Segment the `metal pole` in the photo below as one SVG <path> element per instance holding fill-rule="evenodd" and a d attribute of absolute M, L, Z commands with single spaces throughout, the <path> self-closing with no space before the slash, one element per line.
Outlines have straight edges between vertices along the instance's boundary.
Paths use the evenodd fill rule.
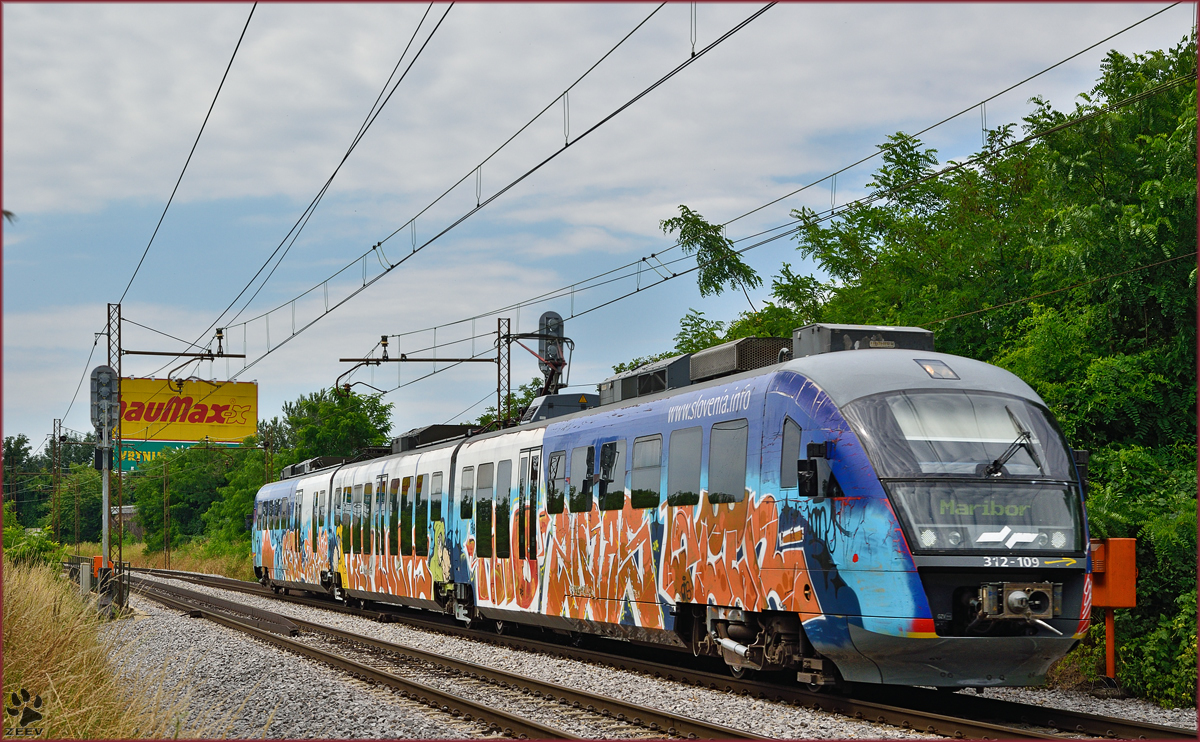
<path fill-rule="evenodd" d="M 79 485 L 78 481 L 73 483 L 75 510 L 75 552 L 78 557 L 80 548 L 80 506 Z"/>
<path fill-rule="evenodd" d="M 164 456 L 163 490 L 164 502 L 164 536 L 165 568 L 170 570 L 171 566 L 170 541 L 170 527 L 171 523 L 170 518 L 169 493 L 169 460 Z"/>
<path fill-rule="evenodd" d="M 104 407 L 103 415 L 101 452 L 102 466 L 102 551 L 103 559 L 109 562 L 110 532 L 110 486 L 109 477 L 110 427 L 108 417 L 108 408 Z"/>
<path fill-rule="evenodd" d="M 116 427 L 115 459 L 117 467 L 118 531 L 117 562 L 116 566 L 117 576 L 117 601 L 119 606 L 125 607 L 126 603 L 125 586 L 125 578 L 123 574 L 123 551 L 124 531 L 122 457 L 122 444 L 119 416 Z M 115 325 L 116 340 L 115 369 L 117 377 L 117 397 L 120 401 L 122 366 L 121 306 L 118 302 L 115 306 Z M 110 334 L 110 352 L 112 347 Z M 110 323 L 112 311 L 110 308 Z"/>
<path fill-rule="evenodd" d="M 498 318 L 498 356 L 497 360 L 498 372 L 498 395 L 502 395 L 502 406 L 497 407 L 497 417 L 501 422 L 501 427 L 507 427 L 510 421 L 511 407 L 510 399 L 511 395 L 511 338 L 510 334 L 511 320 L 507 318 Z"/>
<path fill-rule="evenodd" d="M 54 419 L 53 447 L 52 451 L 53 457 L 53 525 L 54 541 L 61 543 L 60 526 L 60 495 L 62 462 L 61 425 L 61 419 Z"/>
<path fill-rule="evenodd" d="M 1106 642 L 1106 675 L 1116 681 L 1116 675 L 1115 618 L 1115 609 L 1111 608 L 1106 608 L 1105 620 Z"/>

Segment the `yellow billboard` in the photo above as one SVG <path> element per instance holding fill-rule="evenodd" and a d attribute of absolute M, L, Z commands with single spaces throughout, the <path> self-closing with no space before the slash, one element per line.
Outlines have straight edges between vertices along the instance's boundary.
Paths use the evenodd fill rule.
<path fill-rule="evenodd" d="M 162 441 L 195 442 L 207 439 L 216 442 L 238 442 L 257 433 L 257 384 L 253 382 L 211 382 L 185 379 L 179 389 L 179 383 L 161 379 L 121 378 L 121 438 L 125 441 Z"/>

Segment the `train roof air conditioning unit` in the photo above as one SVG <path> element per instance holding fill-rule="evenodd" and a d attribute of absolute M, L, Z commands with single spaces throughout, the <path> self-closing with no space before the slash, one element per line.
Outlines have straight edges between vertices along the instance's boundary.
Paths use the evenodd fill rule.
<path fill-rule="evenodd" d="M 393 439 L 391 446 L 391 454 L 400 453 L 447 440 L 466 436 L 478 426 L 469 425 L 431 425 L 413 429 Z"/>
<path fill-rule="evenodd" d="M 780 351 L 792 346 L 792 340 L 787 338 L 742 338 L 693 353 L 690 363 L 690 379 L 693 383 L 776 364 L 779 360 Z"/>
<path fill-rule="evenodd" d="M 832 352 L 868 349 L 903 349 L 927 351 L 934 351 L 934 336 L 932 331 L 918 327 L 831 324 L 812 324 L 793 330 L 793 355 L 798 358 Z"/>
<path fill-rule="evenodd" d="M 634 369 L 620 373 L 606 379 L 598 385 L 600 406 L 617 402 L 689 385 L 691 381 L 688 374 L 690 354 L 683 354 L 644 365 Z"/>
<path fill-rule="evenodd" d="M 322 456 L 312 458 L 283 468 L 280 472 L 280 479 L 282 480 L 305 475 L 315 471 L 344 463 L 349 460 L 347 457 Z"/>

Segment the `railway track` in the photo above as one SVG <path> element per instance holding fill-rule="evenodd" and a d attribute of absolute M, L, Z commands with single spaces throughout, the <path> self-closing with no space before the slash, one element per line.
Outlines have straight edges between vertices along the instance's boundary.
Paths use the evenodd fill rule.
<path fill-rule="evenodd" d="M 415 627 L 492 643 L 641 673 L 670 680 L 782 702 L 865 720 L 956 738 L 993 739 L 1057 739 L 1085 736 L 1118 739 L 1196 739 L 1196 731 L 1104 716 L 957 693 L 950 694 L 918 688 L 855 685 L 844 695 L 810 691 L 801 687 L 762 680 L 740 679 L 694 666 L 688 654 L 667 662 L 563 645 L 525 637 L 503 636 L 479 629 L 466 628 L 452 620 L 438 620 L 398 607 L 391 611 L 356 608 L 313 597 L 279 594 L 256 583 L 191 573 L 148 569 L 149 574 L 355 615 L 380 621 L 400 621 Z"/>
<path fill-rule="evenodd" d="M 482 720 L 494 731 L 518 737 L 566 739 L 605 738 L 638 738 L 768 739 L 752 732 L 714 724 L 588 692 L 398 644 L 377 640 L 309 621 L 275 616 L 267 611 L 154 581 L 135 579 L 133 589 L 169 607 L 213 621 L 371 681 L 398 689 L 402 695 L 455 715 Z M 558 719 L 551 725 L 534 717 Z"/>

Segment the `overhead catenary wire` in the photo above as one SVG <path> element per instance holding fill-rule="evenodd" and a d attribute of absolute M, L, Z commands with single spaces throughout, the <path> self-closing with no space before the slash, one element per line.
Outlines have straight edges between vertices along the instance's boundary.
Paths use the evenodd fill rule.
<path fill-rule="evenodd" d="M 252 7 L 216 92 L 185 162 L 174 187 L 148 243 L 126 287 L 117 303 L 122 303 L 133 283 L 165 218 L 167 212 L 178 189 L 217 101 L 257 6 L 256 1 Z"/>
<path fill-rule="evenodd" d="M 185 343 L 187 348 L 200 347 L 198 344 L 190 342 L 178 337 L 137 322 L 130 319 L 126 316 L 122 315 L 122 322 L 130 324 L 179 342 Z"/>
<path fill-rule="evenodd" d="M 1018 82 L 991 96 L 990 96 L 980 103 L 975 104 L 969 107 L 965 108 L 960 112 L 947 117 L 936 123 L 929 126 L 917 133 L 917 135 L 924 133 L 935 127 L 954 119 L 963 114 L 972 110 L 976 107 L 987 101 L 992 100 L 1020 86 L 1041 75 L 1046 73 L 1092 49 L 1093 49 L 1109 40 L 1157 16 L 1178 4 L 1176 3 L 1159 10 L 1152 14 L 1114 33 L 1076 53 L 1034 74 L 1029 76 Z M 813 185 L 824 180 L 820 181 L 815 181 L 808 185 L 796 190 L 790 192 L 781 197 L 756 208 L 730 220 L 724 223 L 727 225 L 752 214 L 760 210 L 789 197 Z M 831 175 L 835 177 L 837 173 L 843 172 L 876 156 L 880 153 L 878 151 L 870 155 L 837 171 Z M 315 288 L 325 287 L 327 291 L 328 283 L 339 275 L 344 271 L 339 271 L 324 281 Z M 256 321 L 254 320 L 261 319 L 272 312 L 277 311 L 280 307 L 276 307 L 253 318 L 245 322 Z M 473 169 L 463 178 L 469 177 L 474 173 L 478 179 L 478 173 L 482 164 Z M 281 307 L 287 304 L 294 302 L 311 292 L 314 289 L 310 289 L 309 291 L 281 305 Z M 333 310 L 337 305 L 333 307 L 329 307 L 327 302 L 326 310 L 326 314 Z M 410 220 L 410 226 L 415 226 L 415 216 L 414 220 Z M 479 203 L 477 198 L 477 203 L 481 209 L 484 204 Z M 359 292 L 355 292 L 355 294 L 351 294 L 347 299 L 351 298 Z M 362 257 L 356 258 L 354 262 L 358 262 Z M 415 244 L 413 253 L 417 251 Z M 367 285 L 374 282 L 373 281 L 367 282 Z M 453 189 L 453 186 L 447 191 L 448 192 Z M 425 244 L 432 242 L 432 239 Z M 311 326 L 311 323 L 304 327 Z M 384 275 L 389 271 L 385 271 L 383 275 Z M 394 232 L 393 235 L 389 235 L 389 238 L 395 234 Z M 368 253 L 364 253 L 364 256 L 370 252 L 369 250 Z M 826 176 L 827 179 L 832 176 Z M 480 316 L 487 316 L 485 315 L 477 315 Z M 553 101 L 552 103 L 549 105 L 553 105 Z M 422 245 L 423 248 L 426 245 Z M 318 317 L 319 320 L 322 317 Z M 520 306 L 521 304 L 515 305 Z"/>
<path fill-rule="evenodd" d="M 388 269 L 366 281 L 328 309 L 264 352 L 230 377 L 235 378 L 267 357 L 382 278 L 479 211 L 553 160 L 567 149 L 568 145 L 558 150 L 529 169 L 484 201 L 480 207 L 474 208 L 427 240 L 412 252 L 390 265 Z M 742 21 L 709 45 L 662 77 L 575 138 L 570 144 L 574 144 L 587 136 L 631 106 L 733 35 L 775 5 L 773 1 Z M 298 296 L 253 319 L 266 317 L 319 288 L 330 279 L 326 279 Z M 385 241 L 399 232 L 402 226 L 382 241 L 335 273 L 334 277 L 354 266 L 360 260 Z"/>
<path fill-rule="evenodd" d="M 832 220 L 848 210 L 880 201 L 933 179 L 937 179 L 1057 132 L 1119 109 L 1195 80 L 1194 74 L 1173 79 L 1112 104 L 1070 119 L 1050 128 L 959 162 L 951 162 L 945 167 L 922 176 L 847 203 L 837 209 L 832 209 L 808 223 L 814 224 Z M 1111 278 L 1168 263 L 1198 254 L 1194 252 L 1130 269 L 1051 291 L 927 323 L 934 324 L 1021 303 Z M 574 312 L 564 321 L 588 314 L 697 270 L 701 266 L 695 265 L 579 312 Z M 736 251 L 739 255 L 797 232 L 802 220 L 793 220 L 791 230 L 769 237 Z M 448 369 L 440 369 L 384 392 L 389 393 Z M 685 255 L 666 263 L 670 265 L 695 258 L 695 255 Z"/>
<path fill-rule="evenodd" d="M 1165 10 L 1169 10 L 1169 8 L 1163 8 L 1163 10 L 1153 14 L 1154 15 L 1150 17 L 1156 16 L 1160 13 L 1165 12 Z M 737 217 L 737 219 L 742 219 L 742 217 L 747 216 L 753 212 L 751 210 L 750 213 L 747 213 L 744 215 Z M 1033 76 L 1029 78 L 1026 78 L 1026 80 L 1022 80 L 1022 83 L 1026 82 L 1027 82 L 1028 79 L 1033 79 L 1031 78 L 1036 77 L 1038 76 Z M 1066 58 L 1069 60 L 1074 58 L 1074 56 L 1078 56 L 1079 53 L 1074 55 L 1073 54 L 1072 58 Z M 1052 66 L 1045 69 L 1047 70 L 1045 71 L 1052 70 L 1050 69 L 1055 67 L 1053 66 Z M 1011 90 L 1009 89 L 1015 88 L 1016 85 L 1012 85 L 1014 86 L 1010 86 L 1010 88 L 1005 90 Z M 952 119 L 955 117 L 953 116 L 949 116 L 951 117 L 945 120 L 948 120 Z M 764 207 L 760 207 L 760 209 L 766 207 L 766 205 L 771 205 L 769 204 L 764 204 Z M 725 222 L 727 223 L 731 223 L 737 220 L 730 220 L 730 222 Z M 1143 20 L 1142 21 L 1138 23 L 1146 22 L 1144 21 L 1149 19 L 1148 18 Z M 1097 45 L 1099 44 L 1093 44 L 1093 47 L 1089 47 L 1092 48 L 1094 48 L 1094 46 L 1099 46 Z M 787 226 L 785 225 L 786 226 L 776 227 L 777 228 L 783 228 Z M 306 325 L 306 327 L 311 327 L 312 322 L 310 325 Z M 774 203 L 778 203 L 778 199 L 776 199 L 776 202 L 771 202 Z M 1133 28 L 1133 26 L 1128 26 L 1128 28 Z M 779 237 L 784 237 L 784 235 L 779 235 Z M 676 277 L 677 273 L 676 275 L 672 275 L 671 277 Z M 1116 34 L 1113 35 L 1108 38 L 1111 38 L 1112 36 L 1116 36 Z M 928 128 L 925 129 L 927 130 L 921 130 L 924 131 L 928 131 Z M 758 245 L 753 245 L 750 247 L 754 247 Z M 257 364 L 257 360 L 253 362 Z M 990 98 L 987 99 L 991 101 L 991 96 Z M 969 107 L 968 109 L 964 109 L 967 110 L 971 110 Z M 1097 42 L 1099 43 L 1103 43 L 1103 41 L 1101 42 Z M 842 170 L 839 170 L 839 172 L 842 172 Z M 325 285 L 328 285 L 328 283 L 325 283 Z M 349 297 L 346 299 L 348 299 L 353 297 Z M 338 303 L 339 306 L 342 303 Z M 335 310 L 336 308 L 336 304 L 334 308 Z M 263 315 L 258 316 L 261 317 L 263 317 Z M 1171 7 L 1175 7 L 1173 6 L 1168 6 Z M 1135 25 L 1139 25 L 1137 24 L 1132 24 Z M 1067 61 L 1068 60 L 1063 60 L 1063 61 Z M 1021 84 L 1021 83 L 1018 83 L 1018 85 Z M 992 96 L 992 97 L 996 97 L 997 96 Z M 853 167 L 851 166 L 846 166 L 849 167 Z M 590 311 L 594 311 L 592 310 L 587 310 Z M 998 94 L 996 95 L 1000 95 L 1002 94 Z M 1120 32 L 1117 33 L 1120 34 Z M 1059 63 L 1062 64 L 1062 62 Z M 596 309 L 596 307 L 593 308 Z M 1085 51 L 1086 53 L 1086 48 Z M 955 114 L 958 115 L 960 114 Z M 874 156 L 876 155 L 871 155 Z M 774 238 L 777 239 L 779 238 Z M 336 273 L 335 276 L 337 275 Z M 357 293 L 359 292 L 354 292 Z M 265 358 L 265 353 L 264 356 Z"/>
<path fill-rule="evenodd" d="M 320 192 L 294 235 L 288 243 L 287 247 L 277 260 L 275 265 L 253 294 L 238 312 L 230 321 L 234 321 L 246 310 L 273 275 L 296 241 L 324 196 L 341 167 L 349 157 L 370 127 L 378 117 L 384 107 L 391 98 L 430 42 L 453 7 L 453 1 L 448 7 L 416 53 L 400 78 L 393 86 L 391 91 L 380 105 L 378 97 L 376 102 L 363 125 L 341 161 Z M 420 23 L 413 35 L 396 65 L 397 70 L 420 28 Z M 426 12 L 426 16 L 432 7 L 432 2 Z M 423 16 L 421 21 L 422 25 L 426 18 Z M 385 83 L 384 91 L 388 85 Z M 271 258 L 267 258 L 269 264 Z M 393 70 L 393 77 L 396 72 Z M 389 77 L 389 84 L 392 79 Z M 379 97 L 382 97 L 382 90 Z"/>
<path fill-rule="evenodd" d="M 1045 74 L 1095 48 L 1181 4 L 1177 1 L 1142 19 L 1135 22 L 1083 49 L 1019 81 L 996 93 L 913 134 L 912 137 L 918 137 L 938 127 L 962 116 L 978 108 L 982 108 L 989 102 Z M 728 225 L 793 196 L 825 180 L 847 171 L 880 155 L 882 150 L 877 151 L 854 162 L 832 173 L 821 180 L 815 181 L 731 219 L 723 224 Z"/>
<path fill-rule="evenodd" d="M 357 257 L 316 286 L 279 306 L 248 319 L 243 324 L 256 321 L 270 314 L 286 304 L 297 300 L 312 292 L 319 286 L 325 286 L 355 264 L 376 250 L 406 227 L 410 229 L 413 243 L 410 255 L 422 249 L 417 246 L 415 226 L 416 221 L 447 196 L 472 175 L 476 176 L 476 210 L 483 208 L 485 204 L 481 202 L 482 168 L 564 97 L 619 48 L 635 33 L 651 19 L 666 3 L 660 4 L 593 64 L 561 93 L 497 147 L 466 174 L 456 181 L 406 222 L 370 249 Z M 564 118 L 564 131 L 566 126 Z"/>
<path fill-rule="evenodd" d="M 591 281 L 601 279 L 619 271 L 632 268 L 643 262 L 655 267 L 647 261 L 679 247 L 677 242 L 669 247 L 612 269 L 521 301 L 458 320 L 388 336 L 398 338 L 493 316 L 521 307 L 546 302 L 576 291 L 582 291 L 595 287 L 584 285 Z M 1131 24 L 978 102 L 923 128 L 912 136 L 919 136 L 951 121 L 1051 71 L 1091 50 L 1179 5 L 1177 1 Z M 832 179 L 835 184 L 837 176 L 880 155 L 882 151 L 878 149 L 874 152 L 805 185 L 722 223 L 724 227 L 821 183 Z M 732 241 L 735 243 L 758 236 L 772 230 L 786 228 L 797 223 L 792 221 L 757 234 Z M 626 278 L 631 274 L 623 274 L 615 279 L 596 285 L 602 285 Z M 483 337 L 490 333 L 469 336 L 467 339 Z M 831 196 L 831 204 L 836 205 L 835 199 Z"/>
<path fill-rule="evenodd" d="M 274 250 L 229 304 L 197 338 L 196 344 L 224 318 L 252 286 L 284 246 L 289 250 L 301 233 L 343 166 L 383 109 L 444 20 L 453 6 L 452 2 L 405 70 L 392 87 L 386 98 L 383 97 L 424 23 L 434 4 L 430 3 L 368 113 L 335 169 Z M 271 272 L 235 317 L 241 314 L 266 283 L 279 265 L 278 260 Z M 170 359 L 154 373 L 160 371 L 173 363 L 175 359 Z"/>
<path fill-rule="evenodd" d="M 416 227 L 416 219 L 418 218 L 444 198 L 460 184 L 473 173 L 476 175 L 477 181 L 477 207 L 481 207 L 478 196 L 478 188 L 481 187 L 481 168 L 509 144 L 520 134 L 524 131 L 531 125 L 557 101 L 557 98 L 549 104 L 537 114 L 528 122 L 506 140 L 495 150 L 482 161 L 476 167 L 473 171 L 457 181 L 427 206 L 419 212 L 406 223 L 399 228 L 402 229 L 406 226 L 408 226 L 413 236 L 413 253 L 417 252 L 415 225 Z M 635 32 L 639 29 L 662 8 L 665 2 L 658 6 L 632 30 L 628 33 L 613 47 L 578 78 L 572 85 L 567 88 L 568 91 L 575 86 L 586 77 L 601 63 L 606 59 L 630 37 Z M 335 279 L 353 265 L 363 259 L 372 252 L 376 252 L 377 256 L 382 244 L 386 239 L 378 243 L 365 253 L 356 258 L 347 265 L 347 266 L 331 275 L 320 284 L 317 286 L 324 286 L 327 291 L 328 282 Z M 247 286 L 222 313 L 221 316 L 228 312 L 231 307 L 236 303 L 249 287 L 257 278 L 265 267 L 274 257 L 275 253 L 272 253 L 264 265 L 255 275 L 247 285 Z M 234 317 L 233 320 L 235 320 L 242 314 L 257 295 L 266 282 L 270 277 L 269 275 L 265 281 L 259 286 L 259 288 L 251 298 Z M 279 309 L 277 308 L 269 310 L 247 320 L 240 324 L 244 325 L 262 318 Z M 291 300 L 291 302 L 297 301 L 313 291 L 317 287 L 314 287 Z M 287 242 L 288 238 L 291 234 L 291 232 L 288 234 L 276 249 L 276 254 L 281 247 L 282 247 L 284 242 Z M 217 325 L 221 320 L 219 316 L 218 319 L 211 324 L 208 329 L 211 329 Z M 314 205 L 323 196 L 325 188 L 323 188 L 317 199 L 314 199 Z M 326 296 L 326 313 L 330 312 L 330 307 L 328 305 L 328 296 Z M 306 224 L 307 219 L 303 214 L 301 218 Z M 433 34 L 431 32 L 430 37 L 426 39 L 426 45 Z M 358 138 L 361 138 L 361 134 L 366 132 L 362 129 Z M 352 147 L 357 144 L 357 139 Z M 375 119 L 369 117 L 372 122 Z M 442 18 L 442 21 L 445 17 L 445 13 Z M 293 237 L 292 242 L 294 243 L 295 239 Z M 416 32 L 414 32 L 414 37 L 415 39 Z M 388 239 L 395 234 L 394 232 Z M 434 31 L 436 32 L 437 28 L 435 27 Z M 403 54 L 400 59 L 403 60 Z M 399 61 L 396 66 L 399 67 Z M 278 261 L 275 266 L 278 267 Z M 329 183 L 327 183 L 326 188 L 328 187 Z M 332 181 L 332 177 L 331 175 L 330 181 Z M 447 8 L 447 13 L 450 11 Z M 422 45 L 422 50 L 425 48 Z M 275 271 L 272 268 L 272 273 Z M 290 251 L 290 244 L 288 248 Z M 310 209 L 313 207 L 311 204 Z M 296 228 L 294 225 L 293 230 Z M 165 368 L 166 364 L 162 367 Z M 439 21 L 439 27 L 441 22 Z M 412 43 L 410 39 L 410 45 Z M 407 52 L 407 46 L 405 51 Z M 415 56 L 413 61 L 415 62 Z M 418 26 L 418 31 L 420 27 Z M 393 93 L 395 89 L 393 88 Z"/>

